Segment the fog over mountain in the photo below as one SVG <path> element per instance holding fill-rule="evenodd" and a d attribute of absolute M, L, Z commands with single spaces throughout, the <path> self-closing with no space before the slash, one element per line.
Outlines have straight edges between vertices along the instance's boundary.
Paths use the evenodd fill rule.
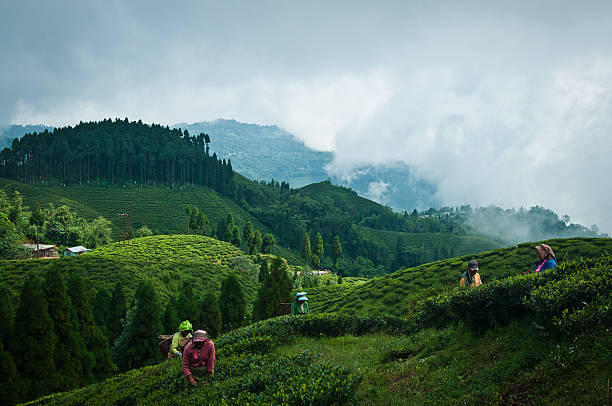
<path fill-rule="evenodd" d="M 327 171 L 336 178 L 357 179 L 364 168 L 376 168 L 381 164 L 409 168 L 414 181 L 434 185 L 434 198 L 444 204 L 498 205 L 504 207 L 542 205 L 583 224 L 599 224 L 603 231 L 612 231 L 612 189 L 608 177 L 612 170 L 612 56 L 612 3 L 604 1 L 557 1 L 494 3 L 481 1 L 412 3 L 408 2 L 261 2 L 253 3 L 183 2 L 179 5 L 154 1 L 58 2 L 7 1 L 0 3 L 0 50 L 6 63 L 0 65 L 0 124 L 73 125 L 81 121 L 120 117 L 166 124 L 199 122 L 224 117 L 265 125 L 278 125 L 315 150 L 335 152 Z M 370 196 L 383 196 L 389 186 L 373 178 L 368 183 Z"/>

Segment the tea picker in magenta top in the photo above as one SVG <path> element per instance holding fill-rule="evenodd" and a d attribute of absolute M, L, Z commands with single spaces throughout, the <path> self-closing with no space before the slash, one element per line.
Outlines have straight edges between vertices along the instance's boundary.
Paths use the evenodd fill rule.
<path fill-rule="evenodd" d="M 468 268 L 461 276 L 459 284 L 461 286 L 480 286 L 482 283 L 480 276 L 478 272 L 478 262 L 475 260 L 471 260 L 468 264 Z"/>
<path fill-rule="evenodd" d="M 555 255 L 551 247 L 545 244 L 541 244 L 535 247 L 538 258 L 534 272 L 540 272 L 549 269 L 556 268 L 557 264 Z"/>

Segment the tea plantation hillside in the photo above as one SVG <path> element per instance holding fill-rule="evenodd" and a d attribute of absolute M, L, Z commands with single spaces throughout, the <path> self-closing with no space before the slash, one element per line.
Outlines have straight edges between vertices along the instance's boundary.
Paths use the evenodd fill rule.
<path fill-rule="evenodd" d="M 409 315 L 417 300 L 456 286 L 462 273 L 467 267 L 468 260 L 475 259 L 479 261 L 479 272 L 484 283 L 514 275 L 532 269 L 536 258 L 533 247 L 539 243 L 525 243 L 517 246 L 452 258 L 398 271 L 357 286 L 349 291 L 330 289 L 322 290 L 320 297 L 315 290 L 313 295 L 309 295 L 311 311 L 350 311 L 391 314 L 398 316 Z M 582 238 L 571 238 L 542 241 L 552 247 L 559 261 L 568 260 L 577 258 L 599 256 L 603 251 L 612 252 L 612 239 Z"/>
<path fill-rule="evenodd" d="M 289 405 L 354 405 L 557 404 L 605 404 L 612 370 L 612 331 L 612 256 L 599 255 L 593 258 L 568 261 L 554 269 L 535 274 L 519 275 L 472 289 L 457 289 L 422 303 L 412 317 L 405 319 L 388 316 L 352 315 L 345 313 L 314 314 L 299 317 L 283 316 L 256 323 L 221 336 L 216 340 L 217 358 L 213 379 L 191 390 L 184 388 L 180 365 L 176 360 L 128 372 L 103 382 L 73 391 L 48 396 L 31 403 L 41 405 L 124 404 Z"/>
<path fill-rule="evenodd" d="M 8 287 L 16 296 L 28 273 L 42 274 L 53 268 L 57 268 L 67 273 L 77 272 L 90 281 L 98 288 L 104 285 L 113 285 L 118 282 L 123 284 L 130 296 L 141 280 L 151 280 L 161 298 L 167 298 L 169 294 L 176 294 L 181 288 L 183 281 L 190 281 L 195 291 L 218 291 L 222 279 L 232 271 L 236 271 L 250 305 L 256 296 L 258 267 L 238 249 L 232 245 L 209 237 L 190 235 L 175 235 L 171 236 L 156 236 L 133 239 L 125 246 L 120 243 L 114 243 L 79 256 L 55 259 L 43 259 L 8 261 L 0 261 L 0 283 Z"/>
<path fill-rule="evenodd" d="M 363 226 L 355 225 L 356 230 L 365 239 L 372 239 L 384 243 L 391 250 L 395 250 L 398 239 L 401 239 L 406 249 L 422 247 L 437 249 L 448 248 L 452 249 L 452 256 L 460 256 L 468 254 L 473 254 L 498 248 L 502 248 L 500 244 L 488 238 L 477 236 L 464 236 L 445 233 L 411 233 L 383 230 L 379 230 Z"/>

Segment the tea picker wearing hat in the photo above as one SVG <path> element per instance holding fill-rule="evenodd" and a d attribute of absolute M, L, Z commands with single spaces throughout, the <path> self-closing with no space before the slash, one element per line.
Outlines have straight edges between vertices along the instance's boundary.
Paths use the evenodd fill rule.
<path fill-rule="evenodd" d="M 475 260 L 471 260 L 468 264 L 468 268 L 461 276 L 459 284 L 461 286 L 479 286 L 482 284 L 480 276 L 478 272 L 478 262 Z"/>
<path fill-rule="evenodd" d="M 192 341 L 184 347 L 182 369 L 185 376 L 185 383 L 194 386 L 199 382 L 211 377 L 214 370 L 215 358 L 215 349 L 213 341 L 208 338 L 206 331 L 202 330 L 196 330 L 193 334 Z"/>

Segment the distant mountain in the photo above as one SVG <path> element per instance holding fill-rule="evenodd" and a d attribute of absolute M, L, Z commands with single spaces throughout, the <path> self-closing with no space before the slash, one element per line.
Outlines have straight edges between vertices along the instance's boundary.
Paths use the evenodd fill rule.
<path fill-rule="evenodd" d="M 211 151 L 216 152 L 219 158 L 231 159 L 233 170 L 253 180 L 274 180 L 288 182 L 293 189 L 324 180 L 330 179 L 333 183 L 349 187 L 362 196 L 393 208 L 406 210 L 440 207 L 442 203 L 434 197 L 436 190 L 435 185 L 414 176 L 406 164 L 399 162 L 392 162 L 382 166 L 364 166 L 351 169 L 349 174 L 332 171 L 327 169 L 334 158 L 334 152 L 317 151 L 309 148 L 292 134 L 276 126 L 264 126 L 243 123 L 233 120 L 219 120 L 189 124 L 181 123 L 172 126 L 176 128 L 187 129 L 192 136 L 202 132 L 211 135 Z"/>
<path fill-rule="evenodd" d="M 44 131 L 46 129 L 51 131 L 53 127 L 42 125 L 8 125 L 10 126 L 0 127 L 0 149 L 10 147 L 14 138 L 20 138 L 27 133 L 40 132 Z"/>
<path fill-rule="evenodd" d="M 263 126 L 252 124 L 241 123 L 234 120 L 215 120 L 217 121 L 195 123 L 191 124 L 180 123 L 173 126 L 175 128 L 187 129 L 191 135 L 196 135 L 203 131 L 211 136 L 211 153 L 215 152 L 219 158 L 231 159 L 233 170 L 253 180 L 275 180 L 288 182 L 292 189 L 327 179 L 328 175 L 324 167 L 333 160 L 333 153 L 312 150 L 290 133 L 276 126 Z"/>

